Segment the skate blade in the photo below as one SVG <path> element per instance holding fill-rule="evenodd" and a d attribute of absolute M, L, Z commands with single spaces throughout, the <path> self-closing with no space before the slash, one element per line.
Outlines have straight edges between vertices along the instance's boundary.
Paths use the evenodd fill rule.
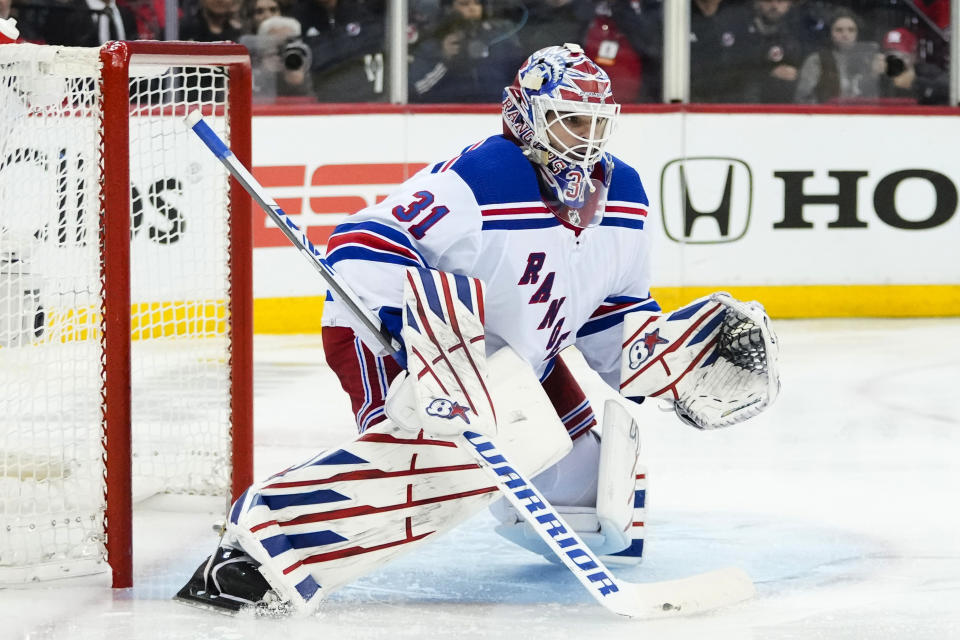
<path fill-rule="evenodd" d="M 212 612 L 231 617 L 235 617 L 239 612 L 239 610 L 229 609 L 219 605 L 214 605 L 208 602 L 203 602 L 196 600 L 174 596 L 172 600 L 191 607 L 193 608 Z"/>
<path fill-rule="evenodd" d="M 242 603 L 226 601 L 222 599 L 213 599 L 205 597 L 200 597 L 187 594 L 179 593 L 171 599 L 178 602 L 192 607 L 209 611 L 229 616 L 235 616 L 245 607 Z"/>
<path fill-rule="evenodd" d="M 249 611 L 256 617 L 279 618 L 286 617 L 293 613 L 293 608 L 287 603 L 278 602 L 249 604 L 222 598 L 195 595 L 181 592 L 174 596 L 172 600 L 195 608 L 214 612 L 219 614 L 233 617 Z"/>

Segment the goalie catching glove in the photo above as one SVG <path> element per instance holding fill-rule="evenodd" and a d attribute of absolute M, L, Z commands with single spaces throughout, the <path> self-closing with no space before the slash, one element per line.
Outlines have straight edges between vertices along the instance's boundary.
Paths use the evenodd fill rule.
<path fill-rule="evenodd" d="M 759 414 L 776 399 L 780 387 L 778 365 L 778 343 L 763 306 L 757 302 L 741 302 L 724 292 L 716 292 L 667 315 L 648 312 L 635 312 L 625 316 L 620 391 L 626 397 L 654 397 L 670 401 L 681 420 L 699 429 L 710 429 L 732 425 Z"/>

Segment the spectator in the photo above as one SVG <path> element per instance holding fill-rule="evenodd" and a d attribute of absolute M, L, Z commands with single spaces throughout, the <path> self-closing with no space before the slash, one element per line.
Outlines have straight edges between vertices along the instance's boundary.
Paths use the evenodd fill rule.
<path fill-rule="evenodd" d="M 312 80 L 315 94 L 320 101 L 330 102 L 384 101 L 387 96 L 384 83 L 384 39 L 385 35 L 384 12 L 381 5 L 360 0 L 341 1 L 335 0 L 305 0 L 293 11 L 303 27 L 305 41 L 312 53 Z"/>
<path fill-rule="evenodd" d="M 738 55 L 737 26 L 747 20 L 743 7 L 728 0 L 694 0 L 691 10 L 690 81 L 690 96 L 692 102 L 734 102 L 739 100 L 737 75 L 741 72 L 735 65 L 734 58 Z"/>
<path fill-rule="evenodd" d="M 643 29 L 641 21 L 642 12 L 640 4 L 626 0 L 602 0 L 595 3 L 595 10 L 593 18 L 588 27 L 584 43 L 585 53 L 606 71 L 611 81 L 612 88 L 621 103 L 632 103 L 641 100 L 642 68 L 642 39 L 640 35 Z"/>
<path fill-rule="evenodd" d="M 52 0 L 45 4 L 20 2 L 7 0 L 8 4 L 10 15 L 17 20 L 17 27 L 22 41 L 40 44 L 48 43 L 46 25 L 51 15 L 55 13 L 57 22 L 72 21 L 79 23 L 80 18 L 88 11 L 84 2 L 80 7 L 75 7 L 75 2 L 64 2 L 60 0 Z M 56 37 L 63 37 L 63 32 L 52 34 Z M 76 9 L 83 9 L 83 14 L 79 13 Z M 1 5 L 4 0 L 0 0 Z"/>
<path fill-rule="evenodd" d="M 179 36 L 183 40 L 206 42 L 230 40 L 237 42 L 243 34 L 237 14 L 238 6 L 238 0 L 201 0 L 197 10 L 191 15 L 184 19 L 180 26 Z"/>
<path fill-rule="evenodd" d="M 436 24 L 439 18 L 441 10 L 440 5 L 440 0 L 411 0 L 409 4 L 409 9 L 408 18 L 409 22 L 408 29 L 408 45 L 415 45 L 419 40 L 421 33 L 430 26 Z"/>
<path fill-rule="evenodd" d="M 116 0 L 86 0 L 86 4 L 90 9 L 94 26 L 93 36 L 89 38 L 90 46 L 98 46 L 112 40 L 138 40 L 138 31 L 136 18 L 133 12 L 126 6 L 118 4 Z"/>
<path fill-rule="evenodd" d="M 118 0 L 118 4 L 129 9 L 135 18 L 137 35 L 138 39 L 145 40 L 159 40 L 164 38 L 165 9 L 163 0 Z"/>
<path fill-rule="evenodd" d="M 11 17 L 11 0 L 0 0 L 0 19 L 6 19 Z"/>
<path fill-rule="evenodd" d="M 799 69 L 805 54 L 792 13 L 793 0 L 753 0 L 753 13 L 743 32 L 737 35 L 741 43 L 738 65 L 742 75 L 742 101 L 756 103 L 793 103 Z"/>
<path fill-rule="evenodd" d="M 827 24 L 832 7 L 827 11 L 820 3 L 809 0 L 793 0 L 789 18 L 790 27 L 801 43 L 804 50 L 808 52 L 822 47 L 829 39 L 827 32 Z"/>
<path fill-rule="evenodd" d="M 486 6 L 479 0 L 445 0 L 443 17 L 430 38 L 424 38 L 415 50 L 409 73 L 410 83 L 410 100 L 416 102 L 499 102 L 504 87 L 512 82 L 514 73 L 525 55 L 518 40 L 516 25 L 508 21 L 488 16 Z"/>
<path fill-rule="evenodd" d="M 883 55 L 879 62 L 882 73 L 880 80 L 880 94 L 885 97 L 896 98 L 906 98 L 924 105 L 947 104 L 949 97 L 949 73 L 936 65 L 918 61 L 918 41 L 915 35 L 904 27 L 889 31 L 884 37 L 882 43 Z"/>
<path fill-rule="evenodd" d="M 748 20 L 742 5 L 733 0 L 692 0 L 690 20 L 690 101 L 695 102 L 729 102 L 738 100 L 739 81 L 734 59 L 738 27 Z M 638 27 L 642 35 L 637 39 L 642 40 L 644 96 L 655 98 L 661 96 L 663 11 L 662 5 L 650 8 Z"/>
<path fill-rule="evenodd" d="M 20 16 L 17 8 L 12 6 L 12 0 L 0 0 L 0 20 L 5 20 L 11 18 L 17 20 L 17 24 L 13 27 L 20 33 L 17 42 L 37 42 L 41 41 L 38 35 L 32 27 L 31 23 Z M 0 42 L 4 39 L 0 37 Z"/>
<path fill-rule="evenodd" d="M 376 11 L 374 6 L 365 0 L 340 1 L 336 0 L 301 0 L 294 5 L 291 14 L 300 21 L 305 37 L 312 37 L 347 29 L 348 25 L 356 23 L 356 27 L 351 27 L 350 31 L 363 30 L 370 15 L 377 15 L 382 18 L 382 11 Z"/>
<path fill-rule="evenodd" d="M 249 30 L 251 34 L 259 35 L 259 29 L 261 24 L 268 18 L 281 15 L 281 8 L 278 0 L 253 0 L 248 3 Z M 298 37 L 301 26 L 298 20 L 297 25 Z"/>
<path fill-rule="evenodd" d="M 914 0 L 915 6 L 935 23 L 940 30 L 945 30 L 949 29 L 950 23 L 950 0 Z"/>
<path fill-rule="evenodd" d="M 859 26 L 856 16 L 848 10 L 839 9 L 829 22 L 830 44 L 807 57 L 802 66 L 797 84 L 796 101 L 802 103 L 822 103 L 877 98 L 879 94 L 879 72 L 876 65 L 880 46 L 875 42 L 858 42 Z"/>
<path fill-rule="evenodd" d="M 31 20 L 37 27 L 39 39 L 47 44 L 69 46 L 97 46 L 111 40 L 136 40 L 138 36 L 135 16 L 124 6 L 118 6 L 114 0 L 53 0 L 40 12 L 31 14 Z"/>
<path fill-rule="evenodd" d="M 527 22 L 518 34 L 524 51 L 534 51 L 568 42 L 573 43 L 583 43 L 588 24 L 594 18 L 594 7 L 591 0 L 536 0 L 529 3 Z M 618 100 L 621 94 L 617 91 Z"/>

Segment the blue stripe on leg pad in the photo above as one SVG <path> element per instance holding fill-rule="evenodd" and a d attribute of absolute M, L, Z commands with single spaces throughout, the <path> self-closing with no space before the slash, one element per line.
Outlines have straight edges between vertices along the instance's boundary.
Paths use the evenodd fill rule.
<path fill-rule="evenodd" d="M 360 464 L 364 464 L 369 462 L 343 449 L 340 449 L 328 455 L 313 463 L 313 465 L 337 465 Z"/>
<path fill-rule="evenodd" d="M 327 489 L 317 490 L 318 491 L 299 493 L 271 494 L 261 494 L 261 498 L 264 504 L 271 510 L 278 510 L 293 506 L 322 504 L 347 500 L 351 499 L 336 491 Z"/>

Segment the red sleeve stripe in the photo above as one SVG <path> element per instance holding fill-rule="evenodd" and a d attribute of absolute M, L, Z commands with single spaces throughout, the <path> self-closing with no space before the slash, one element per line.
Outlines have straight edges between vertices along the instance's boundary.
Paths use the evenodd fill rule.
<path fill-rule="evenodd" d="M 618 312 L 633 306 L 643 304 L 648 301 L 644 300 L 642 301 L 634 301 L 613 305 L 604 305 L 596 309 L 591 316 L 591 319 L 603 316 L 610 313 Z"/>
<path fill-rule="evenodd" d="M 612 205 L 608 203 L 605 208 L 605 213 L 612 213 L 634 215 L 645 217 L 648 215 L 648 211 L 644 208 L 616 205 Z"/>
<path fill-rule="evenodd" d="M 647 298 L 642 300 L 637 300 L 616 304 L 609 304 L 598 307 L 589 318 L 594 319 L 606 316 L 612 314 L 622 313 L 626 310 L 632 307 L 640 308 L 650 303 L 651 299 Z"/>
<path fill-rule="evenodd" d="M 331 236 L 327 244 L 328 255 L 339 247 L 350 245 L 361 246 L 379 251 L 396 254 L 414 260 L 417 264 L 424 265 L 423 261 L 417 253 L 382 236 L 363 231 L 352 231 Z"/>
<path fill-rule="evenodd" d="M 499 205 L 486 207 L 481 207 L 481 212 L 484 217 L 491 216 L 522 215 L 526 215 L 537 214 L 535 215 L 549 214 L 550 210 L 544 205 L 532 204 L 533 203 L 519 206 L 514 205 L 508 206 Z"/>

